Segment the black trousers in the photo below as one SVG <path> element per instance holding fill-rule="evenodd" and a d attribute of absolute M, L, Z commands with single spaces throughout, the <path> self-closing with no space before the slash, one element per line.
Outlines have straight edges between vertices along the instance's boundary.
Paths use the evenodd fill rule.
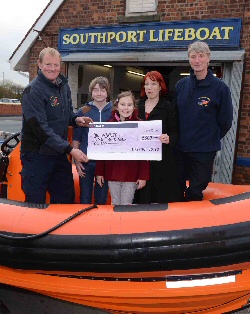
<path fill-rule="evenodd" d="M 210 152 L 184 152 L 176 149 L 175 152 L 178 171 L 178 177 L 184 198 L 187 201 L 198 201 L 203 199 L 203 192 L 206 188 L 211 180 L 214 160 L 216 155 L 216 151 Z M 189 185 L 187 188 L 186 183 L 187 179 L 189 181 Z"/>
<path fill-rule="evenodd" d="M 27 152 L 25 153 L 21 153 L 22 169 L 21 173 L 22 177 L 22 188 L 25 194 L 25 198 L 26 202 L 42 204 L 46 203 L 46 191 L 50 192 L 50 203 L 56 203 L 69 204 L 74 203 L 74 184 L 72 170 L 72 166 L 66 155 L 45 155 L 32 152 Z"/>

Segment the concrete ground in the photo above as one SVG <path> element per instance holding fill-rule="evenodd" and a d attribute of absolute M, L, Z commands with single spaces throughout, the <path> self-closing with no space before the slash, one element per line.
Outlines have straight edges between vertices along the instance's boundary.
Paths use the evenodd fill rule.
<path fill-rule="evenodd" d="M 0 144 L 1 146 L 3 142 L 13 134 L 17 133 L 17 132 L 21 131 L 22 117 L 23 116 L 0 116 Z M 10 142 L 11 146 L 15 144 L 15 140 L 14 140 Z"/>
<path fill-rule="evenodd" d="M 96 309 L 75 304 L 72 304 L 62 301 L 44 296 L 20 289 L 0 284 L 0 314 L 106 314 L 110 313 L 100 310 Z M 239 311 L 233 312 L 235 314 L 245 314 L 250 313 L 250 308 Z"/>
<path fill-rule="evenodd" d="M 0 314 L 104 314 L 108 313 L 100 310 L 76 304 L 70 304 L 66 302 L 48 297 L 44 296 L 20 289 L 0 284 Z"/>
<path fill-rule="evenodd" d="M 0 132 L 3 131 L 11 133 L 15 133 L 21 130 L 22 118 L 22 116 L 0 116 Z"/>

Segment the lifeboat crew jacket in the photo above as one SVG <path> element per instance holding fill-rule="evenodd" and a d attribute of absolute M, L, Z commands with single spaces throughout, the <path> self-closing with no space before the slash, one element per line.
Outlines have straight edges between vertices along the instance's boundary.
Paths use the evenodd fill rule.
<path fill-rule="evenodd" d="M 46 193 L 47 188 L 51 193 L 51 203 L 74 203 L 74 188 L 72 171 L 72 167 L 67 157 L 73 148 L 68 141 L 68 125 L 76 125 L 75 120 L 77 116 L 73 111 L 70 89 L 68 85 L 67 80 L 63 75 L 59 74 L 56 83 L 49 81 L 39 69 L 37 77 L 26 87 L 23 93 L 21 101 L 22 105 L 23 121 L 21 136 L 21 158 L 23 167 L 21 172 L 22 178 L 22 187 L 26 196 L 26 201 L 37 203 L 45 203 Z M 52 182 L 47 187 L 48 178 L 53 177 Z M 60 193 L 58 188 L 60 185 Z M 64 192 L 62 194 L 62 187 Z"/>
<path fill-rule="evenodd" d="M 188 174 L 184 173 L 185 163 L 189 160 L 189 169 L 194 169 L 197 174 L 192 183 L 192 191 L 190 187 L 186 191 L 186 200 L 201 200 L 203 197 L 202 191 L 207 187 L 207 183 L 211 180 L 211 176 L 214 159 L 217 151 L 221 150 L 221 144 L 220 140 L 224 137 L 229 130 L 232 124 L 233 113 L 233 109 L 230 91 L 227 85 L 221 80 L 213 75 L 209 69 L 205 79 L 199 80 L 196 77 L 193 70 L 190 71 L 190 76 L 182 79 L 176 84 L 174 100 L 177 105 L 179 113 L 179 138 L 176 147 L 176 156 L 178 164 L 180 180 L 183 191 L 186 189 L 186 178 Z M 208 167 L 203 167 L 205 163 Z M 199 163 L 201 166 L 199 169 Z"/>

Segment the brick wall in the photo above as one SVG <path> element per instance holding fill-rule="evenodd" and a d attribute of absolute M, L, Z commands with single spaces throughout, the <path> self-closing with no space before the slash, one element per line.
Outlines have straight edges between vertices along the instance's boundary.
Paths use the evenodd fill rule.
<path fill-rule="evenodd" d="M 44 43 L 48 46 L 58 49 L 58 29 L 61 27 L 66 28 L 70 28 L 90 26 L 97 26 L 111 24 L 117 24 L 117 20 L 119 15 L 125 16 L 125 4 L 126 0 L 121 1 L 115 0 L 101 1 L 66 0 L 61 6 L 41 34 L 43 41 L 36 41 L 30 52 L 30 66 L 29 70 L 30 74 L 30 79 L 33 79 L 37 74 L 38 69 L 37 64 L 38 56 L 41 50 L 45 47 Z M 64 67 L 60 73 L 65 73 L 66 69 Z"/>
<path fill-rule="evenodd" d="M 241 48 L 245 49 L 246 53 L 245 58 L 245 69 L 242 94 L 242 99 L 237 143 L 236 147 L 236 157 L 241 157 L 250 158 L 250 0 L 159 0 L 157 12 L 160 17 L 160 21 L 198 20 L 218 18 L 242 18 Z M 66 0 L 61 6 L 41 34 L 42 37 L 47 46 L 58 48 L 58 31 L 60 27 L 67 28 L 72 28 L 118 24 L 119 17 L 125 17 L 125 10 L 126 0 L 106 0 L 102 1 L 92 0 Z M 43 41 L 36 41 L 30 52 L 30 79 L 35 78 L 37 71 L 37 61 L 39 52 L 45 47 Z M 250 183 L 248 171 L 241 167 L 235 167 L 233 183 Z M 245 179 L 242 180 L 241 173 Z"/>
<path fill-rule="evenodd" d="M 234 181 L 238 183 L 236 184 L 250 184 L 250 167 L 239 166 L 235 166 L 234 173 L 235 171 L 234 177 Z"/>
<path fill-rule="evenodd" d="M 20 104 L 0 104 L 0 116 L 9 115 L 21 115 L 22 113 L 22 108 Z"/>

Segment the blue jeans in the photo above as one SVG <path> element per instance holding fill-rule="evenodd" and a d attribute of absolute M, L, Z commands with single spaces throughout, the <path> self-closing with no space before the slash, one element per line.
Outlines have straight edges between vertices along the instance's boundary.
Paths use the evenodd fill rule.
<path fill-rule="evenodd" d="M 84 169 L 85 177 L 80 177 L 80 203 L 83 204 L 92 204 L 92 198 L 93 188 L 94 190 L 94 203 L 97 204 L 106 204 L 107 200 L 108 190 L 108 183 L 106 180 L 101 188 L 100 186 L 96 181 L 94 184 L 95 174 L 96 162 L 94 161 L 90 161 L 87 163 L 83 163 Z"/>
<path fill-rule="evenodd" d="M 198 201 L 203 199 L 203 192 L 206 188 L 211 180 L 214 160 L 217 152 L 183 152 L 176 149 L 175 153 L 178 171 L 178 177 L 182 191 L 183 195 L 185 194 L 185 201 Z M 186 187 L 186 180 L 189 180 L 189 187 Z"/>
<path fill-rule="evenodd" d="M 21 153 L 22 169 L 21 173 L 22 177 L 22 188 L 25 194 L 26 201 L 31 203 L 44 204 L 46 201 L 46 191 L 50 192 L 50 203 L 58 203 L 67 204 L 74 203 L 74 184 L 72 170 L 72 166 L 66 155 L 45 155 L 34 152 Z"/>

